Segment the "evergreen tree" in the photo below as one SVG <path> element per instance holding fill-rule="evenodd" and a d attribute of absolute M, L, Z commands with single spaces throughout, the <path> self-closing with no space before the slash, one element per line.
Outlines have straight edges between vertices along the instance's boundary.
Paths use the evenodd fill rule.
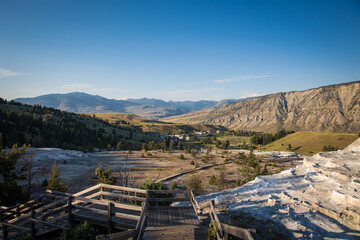
<path fill-rule="evenodd" d="M 120 151 L 122 147 L 122 143 L 120 140 L 117 144 L 117 148 L 116 146 L 117 151 Z"/>
<path fill-rule="evenodd" d="M 250 167 L 256 167 L 256 158 L 253 152 L 253 150 L 251 146 L 250 151 L 248 158 L 248 163 Z"/>
<path fill-rule="evenodd" d="M 171 140 L 169 146 L 169 152 L 173 152 L 174 148 L 174 142 L 175 141 Z"/>
<path fill-rule="evenodd" d="M 58 191 L 65 192 L 68 190 L 68 186 L 62 181 L 62 177 L 61 176 L 62 172 L 58 170 L 58 165 L 56 161 L 54 161 L 54 163 L 52 167 L 52 172 L 53 173 L 49 174 L 49 178 L 47 182 L 47 187 L 49 190 L 53 190 Z"/>
<path fill-rule="evenodd" d="M 227 139 L 224 144 L 224 148 L 227 149 L 229 148 L 230 144 L 229 139 Z"/>
<path fill-rule="evenodd" d="M 108 144 L 107 147 L 107 151 L 111 151 L 112 149 L 111 144 Z"/>
<path fill-rule="evenodd" d="M 143 143 L 141 151 L 142 150 L 143 152 L 147 152 L 147 148 L 145 143 Z"/>
<path fill-rule="evenodd" d="M 111 170 L 109 165 L 107 170 L 106 171 L 103 167 L 102 162 L 101 163 L 100 161 L 99 166 L 96 170 L 96 174 L 99 180 L 99 183 L 109 184 L 114 185 L 116 184 L 116 180 L 117 180 L 115 176 L 112 176 Z"/>
<path fill-rule="evenodd" d="M 181 150 L 182 150 L 182 144 L 181 140 L 179 140 L 178 145 L 178 149 Z"/>
<path fill-rule="evenodd" d="M 165 152 L 167 149 L 167 141 L 165 138 L 163 141 L 163 151 Z"/>
<path fill-rule="evenodd" d="M 24 179 L 23 172 L 25 168 L 17 168 L 17 162 L 20 157 L 25 153 L 26 146 L 18 149 L 17 144 L 15 144 L 10 152 L 7 148 L 5 149 L 1 148 L 0 155 L 0 205 L 7 205 L 7 206 L 15 204 L 15 203 L 23 200 L 23 196 L 21 187 L 17 185 L 17 180 Z"/>
<path fill-rule="evenodd" d="M 264 170 L 263 168 L 262 175 L 268 175 L 269 173 L 267 169 L 267 163 L 265 163 Z"/>
<path fill-rule="evenodd" d="M 202 185 L 202 181 L 198 176 L 194 175 L 193 175 L 186 180 L 186 185 L 188 190 L 192 190 L 195 195 L 200 195 L 202 193 L 203 189 Z"/>

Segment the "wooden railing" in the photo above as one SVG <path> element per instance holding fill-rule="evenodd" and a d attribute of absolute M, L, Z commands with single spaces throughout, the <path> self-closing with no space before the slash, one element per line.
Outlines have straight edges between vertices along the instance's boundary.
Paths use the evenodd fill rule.
<path fill-rule="evenodd" d="M 79 209 L 108 216 L 107 217 L 107 223 L 96 222 L 108 227 L 108 232 L 111 233 L 113 228 L 113 216 L 117 217 L 137 221 L 139 231 L 146 220 L 145 210 L 147 205 L 148 190 L 146 190 L 116 186 L 105 184 L 99 184 L 77 193 L 72 194 L 48 190 L 45 196 L 40 200 L 32 200 L 26 203 L 17 205 L 12 207 L 3 207 L 0 211 L 1 223 L 3 239 L 7 239 L 9 228 L 13 228 L 30 233 L 34 237 L 36 237 L 35 224 L 39 224 L 65 230 L 66 227 L 45 221 L 47 217 L 63 211 L 67 213 L 68 222 L 70 226 L 74 220 L 82 219 L 91 222 L 97 220 L 83 215 L 74 214 L 75 209 Z M 138 211 L 142 214 L 140 216 L 116 212 L 116 208 L 119 208 Z M 107 206 L 107 210 L 99 209 L 91 207 L 92 204 Z M 26 227 L 18 224 L 16 224 L 21 221 L 27 223 Z M 42 207 L 37 203 L 50 202 Z"/>
<path fill-rule="evenodd" d="M 0 211 L 0 220 L 2 231 L 2 236 L 4 240 L 6 240 L 8 236 L 9 228 L 13 228 L 24 231 L 29 232 L 33 235 L 35 231 L 33 225 L 29 228 L 16 225 L 17 224 L 12 224 L 13 219 L 25 218 L 25 217 L 34 215 L 36 209 L 41 207 L 45 196 L 44 196 L 29 201 L 25 203 L 16 205 L 11 207 L 2 207 Z"/>
<path fill-rule="evenodd" d="M 230 235 L 247 240 L 253 240 L 250 232 L 246 229 L 221 223 L 216 213 L 214 205 L 214 200 L 209 201 L 201 205 L 199 205 L 192 191 L 184 190 L 146 190 L 116 186 L 105 184 L 99 184 L 75 194 L 71 194 L 48 190 L 46 197 L 53 199 L 53 202 L 44 206 L 35 209 L 35 201 L 33 200 L 27 203 L 0 210 L 3 235 L 3 239 L 7 240 L 8 232 L 8 228 L 14 228 L 31 233 L 35 238 L 35 223 L 44 225 L 60 229 L 64 229 L 68 226 L 62 226 L 45 221 L 48 216 L 52 216 L 56 213 L 63 211 L 67 213 L 68 222 L 70 226 L 74 220 L 79 220 L 79 213 L 74 213 L 74 209 L 84 210 L 100 214 L 107 216 L 106 220 L 99 220 L 83 215 L 80 216 L 81 220 L 95 221 L 97 225 L 107 226 L 109 234 L 97 236 L 96 240 L 111 239 L 141 239 L 147 224 L 147 209 L 152 204 L 190 201 L 199 221 L 204 208 L 209 208 L 210 224 L 215 230 L 217 239 L 228 239 Z M 137 221 L 135 229 L 131 229 L 123 232 L 113 233 L 113 216 Z M 15 220 L 26 220 L 30 221 L 30 227 L 19 226 L 9 221 L 4 221 L 19 215 Z M 140 212 L 140 216 L 116 212 L 116 208 L 134 210 Z M 92 204 L 107 206 L 107 210 L 91 207 Z"/>
<path fill-rule="evenodd" d="M 143 233 L 146 227 L 147 223 L 147 210 L 151 203 L 153 204 L 164 203 L 178 202 L 185 201 L 192 201 L 188 190 L 144 190 L 146 193 L 147 198 L 145 202 L 143 202 L 142 211 L 135 229 L 131 229 L 123 232 L 113 233 L 114 234 L 98 235 L 96 240 L 118 240 L 135 239 L 139 240 L 142 239 Z M 141 193 L 144 194 L 144 192 Z"/>
<path fill-rule="evenodd" d="M 190 201 L 189 195 L 189 191 L 187 190 L 182 190 L 179 189 L 175 190 L 148 190 L 149 197 L 148 200 L 151 203 L 149 204 L 153 203 L 157 204 L 158 203 L 169 203 L 186 201 Z"/>
<path fill-rule="evenodd" d="M 211 200 L 199 206 L 198 207 L 198 213 L 201 214 L 203 209 L 208 208 L 209 208 L 209 212 L 208 213 L 210 217 L 211 223 L 210 221 L 210 226 L 214 228 L 216 235 L 217 239 L 220 240 L 228 240 L 230 235 L 234 236 L 241 239 L 249 240 L 253 240 L 253 238 L 249 231 L 249 230 L 243 228 L 221 223 L 216 213 L 214 200 Z M 196 202 L 197 202 L 195 198 L 194 198 Z"/>
<path fill-rule="evenodd" d="M 146 227 L 147 221 L 147 215 L 148 201 L 144 201 L 146 202 L 142 202 L 142 210 L 140 216 L 138 217 L 138 221 L 136 226 L 135 229 L 131 229 L 126 231 L 110 234 L 102 235 L 98 235 L 95 240 L 112 240 L 127 239 L 131 238 L 140 240 Z"/>
<path fill-rule="evenodd" d="M 31 207 L 36 208 L 41 206 L 42 204 L 42 199 L 45 197 L 41 197 L 39 198 L 33 199 L 25 203 L 15 205 L 11 207 L 1 207 L 0 214 L 0 220 L 3 221 L 12 219 L 16 217 L 18 217 L 23 214 L 29 213 L 31 211 Z"/>

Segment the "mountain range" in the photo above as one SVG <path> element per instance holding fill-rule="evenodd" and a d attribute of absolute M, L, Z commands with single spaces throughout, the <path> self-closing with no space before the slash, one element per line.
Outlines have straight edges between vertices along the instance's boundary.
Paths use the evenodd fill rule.
<path fill-rule="evenodd" d="M 33 105 L 40 105 L 62 110 L 65 111 L 79 113 L 107 113 L 112 112 L 131 113 L 146 118 L 154 120 L 165 117 L 184 114 L 192 112 L 213 109 L 221 107 L 225 104 L 228 104 L 243 100 L 245 99 L 232 99 L 220 101 L 210 101 L 206 100 L 196 101 L 171 101 L 167 102 L 162 100 L 145 98 L 121 100 L 109 99 L 96 95 L 92 95 L 79 92 L 72 92 L 74 93 L 60 94 L 49 94 L 31 98 L 20 98 L 14 99 L 14 101 Z"/>
<path fill-rule="evenodd" d="M 322 131 L 337 132 L 360 133 L 360 81 L 327 86 L 301 91 L 284 92 L 266 95 L 251 99 L 230 104 L 214 110 L 203 112 L 196 112 L 183 115 L 160 119 L 164 121 L 176 123 L 221 125 L 231 129 L 238 129 L 273 133 L 283 129 L 298 131 Z"/>
<path fill-rule="evenodd" d="M 356 133 L 360 133 L 360 81 L 332 85 L 301 91 L 281 92 L 248 99 L 230 99 L 219 101 L 167 101 L 144 98 L 138 99 L 116 100 L 77 92 L 65 94 L 52 94 L 31 98 L 19 98 L 14 101 L 35 105 L 41 105 L 76 113 L 131 113 L 148 119 L 185 124 L 197 124 L 220 125 L 230 129 L 248 130 L 273 133 L 283 129 L 297 131 L 322 131 Z"/>

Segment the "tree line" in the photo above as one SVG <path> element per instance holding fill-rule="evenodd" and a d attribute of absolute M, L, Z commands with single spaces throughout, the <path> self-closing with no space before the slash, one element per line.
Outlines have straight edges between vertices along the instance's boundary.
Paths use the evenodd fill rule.
<path fill-rule="evenodd" d="M 111 125 L 106 121 L 96 118 L 88 116 L 72 113 L 38 105 L 34 106 L 18 103 L 13 101 L 8 102 L 0 97 L 0 144 L 6 147 L 11 147 L 15 144 L 29 144 L 35 147 L 57 147 L 67 149 L 90 151 L 95 148 L 106 149 L 109 145 L 115 147 L 120 141 L 123 149 L 140 149 L 142 144 L 141 141 L 145 142 L 145 136 L 143 140 L 134 139 L 134 134 L 146 136 L 146 135 L 137 129 Z M 105 129 L 113 129 L 110 132 Z"/>

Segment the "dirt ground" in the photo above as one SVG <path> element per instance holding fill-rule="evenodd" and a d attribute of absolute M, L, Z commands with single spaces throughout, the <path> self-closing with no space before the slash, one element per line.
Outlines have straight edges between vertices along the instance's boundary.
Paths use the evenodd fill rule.
<path fill-rule="evenodd" d="M 173 153 L 157 151 L 149 151 L 147 152 L 135 151 L 131 154 L 126 151 L 116 151 L 89 153 L 85 154 L 80 152 L 57 149 L 33 149 L 35 166 L 35 170 L 40 172 L 33 182 L 39 185 L 48 178 L 51 167 L 55 160 L 56 160 L 62 173 L 62 178 L 69 184 L 70 192 L 74 193 L 98 183 L 95 171 L 101 161 L 105 170 L 109 165 L 112 172 L 118 179 L 117 184 L 121 185 L 120 173 L 125 168 L 130 170 L 129 174 L 130 184 L 131 187 L 137 187 L 148 178 L 153 181 L 178 173 L 188 170 L 194 169 L 198 166 L 226 163 L 223 172 L 225 182 L 220 185 L 209 185 L 209 179 L 213 175 L 218 178 L 221 172 L 221 165 L 181 175 L 164 183 L 170 187 L 175 181 L 179 188 L 186 188 L 186 181 L 191 175 L 195 174 L 201 179 L 203 188 L 203 193 L 207 193 L 234 187 L 244 178 L 243 165 L 241 162 L 235 163 L 238 159 L 238 153 L 243 150 L 213 150 L 209 153 L 203 152 L 199 152 L 194 156 L 184 151 L 174 151 Z M 261 169 L 268 163 L 267 168 L 270 174 L 293 167 L 299 163 L 294 161 L 270 160 L 261 160 Z M 184 159 L 178 158 L 182 154 Z M 193 161 L 194 165 L 189 164 Z M 208 159 L 204 158 L 208 155 Z"/>
<path fill-rule="evenodd" d="M 204 193 L 207 193 L 229 188 L 236 187 L 238 182 L 241 182 L 244 177 L 243 165 L 234 163 L 238 158 L 238 154 L 242 150 L 232 150 L 226 151 L 214 150 L 208 154 L 204 152 L 199 153 L 194 156 L 183 151 L 176 151 L 172 153 L 157 151 L 150 151 L 146 152 L 134 151 L 131 155 L 124 151 L 104 152 L 91 154 L 90 157 L 98 162 L 102 160 L 104 168 L 110 166 L 112 171 L 119 181 L 119 172 L 126 167 L 130 170 L 130 186 L 137 187 L 148 178 L 154 181 L 176 173 L 178 173 L 195 168 L 195 166 L 201 166 L 205 164 L 225 163 L 225 183 L 219 186 L 209 184 L 209 180 L 212 175 L 219 177 L 221 170 L 221 166 L 212 167 L 185 174 L 165 182 L 170 187 L 175 181 L 179 188 L 186 188 L 186 182 L 189 177 L 194 174 L 198 176 L 202 182 Z M 261 169 L 263 169 L 266 162 L 269 174 L 276 173 L 284 169 L 291 168 L 300 163 L 299 161 L 265 160 L 261 160 Z M 97 183 L 95 172 L 97 165 L 94 169 L 88 172 L 89 176 L 85 174 L 73 182 L 83 186 L 87 184 L 90 186 Z M 202 160 L 205 156 L 210 156 L 206 163 Z M 178 158 L 183 153 L 184 159 Z M 191 160 L 197 165 L 190 165 Z"/>

